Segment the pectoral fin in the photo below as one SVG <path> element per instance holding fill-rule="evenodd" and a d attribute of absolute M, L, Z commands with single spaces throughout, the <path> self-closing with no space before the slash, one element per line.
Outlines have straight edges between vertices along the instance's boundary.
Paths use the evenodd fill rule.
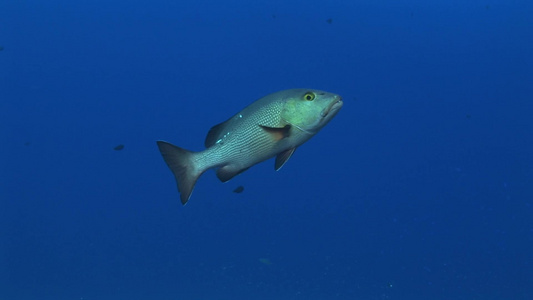
<path fill-rule="evenodd" d="M 287 162 L 294 152 L 296 148 L 291 148 L 280 153 L 276 156 L 275 163 L 275 170 L 277 171 Z"/>
<path fill-rule="evenodd" d="M 289 136 L 290 132 L 291 125 L 286 125 L 283 127 L 278 127 L 280 128 L 275 127 L 271 127 L 260 125 L 259 126 L 268 133 L 271 134 L 272 138 L 276 141 L 278 141 Z"/>

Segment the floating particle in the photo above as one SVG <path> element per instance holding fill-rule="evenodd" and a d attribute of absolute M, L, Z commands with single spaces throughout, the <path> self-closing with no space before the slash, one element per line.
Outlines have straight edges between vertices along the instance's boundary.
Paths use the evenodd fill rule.
<path fill-rule="evenodd" d="M 268 265 L 272 265 L 272 262 L 267 258 L 259 258 L 259 262 L 261 262 L 263 264 Z"/>
<path fill-rule="evenodd" d="M 122 144 L 120 144 L 113 148 L 114 150 L 119 151 L 123 149 L 124 149 L 124 145 Z"/>
<path fill-rule="evenodd" d="M 244 187 L 243 186 L 239 186 L 232 191 L 235 193 L 242 193 L 244 191 Z"/>
<path fill-rule="evenodd" d="M 330 18 L 325 21 L 329 24 L 332 24 L 333 19 L 331 18 Z"/>

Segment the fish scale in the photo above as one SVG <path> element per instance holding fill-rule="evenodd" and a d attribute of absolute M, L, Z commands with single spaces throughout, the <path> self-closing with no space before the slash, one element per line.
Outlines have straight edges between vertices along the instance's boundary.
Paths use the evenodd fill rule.
<path fill-rule="evenodd" d="M 187 203 L 196 182 L 202 173 L 211 168 L 218 168 L 217 176 L 221 181 L 225 182 L 254 165 L 269 158 L 276 156 L 275 169 L 278 170 L 291 156 L 295 149 L 313 136 L 334 117 L 343 105 L 341 97 L 335 94 L 309 89 L 294 89 L 282 91 L 268 95 L 254 102 L 226 121 L 212 127 L 205 140 L 206 150 L 198 152 L 192 152 L 163 141 L 156 142 L 165 161 L 175 176 L 182 204 Z"/>
<path fill-rule="evenodd" d="M 232 117 L 220 125 L 228 124 L 216 139 L 220 141 L 205 151 L 196 153 L 201 157 L 203 164 L 200 168 L 207 169 L 223 165 L 227 165 L 231 164 L 233 168 L 240 169 L 245 168 L 246 163 L 247 153 L 256 153 L 257 157 L 266 159 L 272 157 L 271 148 L 276 145 L 272 143 L 270 135 L 263 130 L 259 125 L 270 127 L 280 127 L 284 126 L 281 121 L 282 102 L 278 101 L 264 103 L 265 98 L 254 103 Z"/>

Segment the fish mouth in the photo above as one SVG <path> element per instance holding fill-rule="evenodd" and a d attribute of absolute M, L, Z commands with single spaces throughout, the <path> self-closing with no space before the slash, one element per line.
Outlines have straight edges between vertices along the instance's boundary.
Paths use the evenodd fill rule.
<path fill-rule="evenodd" d="M 340 98 L 336 101 L 332 101 L 321 113 L 321 117 L 324 118 L 329 115 L 334 116 L 340 109 L 343 105 L 343 103 L 342 98 Z"/>

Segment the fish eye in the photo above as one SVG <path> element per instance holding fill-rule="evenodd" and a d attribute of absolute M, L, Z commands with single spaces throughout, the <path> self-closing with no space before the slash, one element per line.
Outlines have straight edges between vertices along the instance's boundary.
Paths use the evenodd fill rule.
<path fill-rule="evenodd" d="M 306 92 L 308 93 L 305 93 L 303 98 L 308 101 L 313 101 L 315 98 L 316 97 L 314 93 L 310 92 Z"/>

